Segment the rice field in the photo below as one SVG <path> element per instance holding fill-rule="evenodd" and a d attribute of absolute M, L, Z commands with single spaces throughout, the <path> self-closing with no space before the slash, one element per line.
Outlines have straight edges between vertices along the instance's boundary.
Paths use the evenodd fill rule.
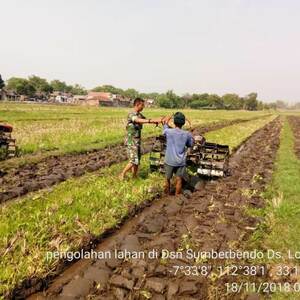
<path fill-rule="evenodd" d="M 12 124 L 14 128 L 13 136 L 16 138 L 22 156 L 39 155 L 64 154 L 68 153 L 79 152 L 102 148 L 108 145 L 114 144 L 122 142 L 125 134 L 126 118 L 130 108 L 85 107 L 56 105 L 0 103 L 0 120 Z M 250 119 L 257 116 L 261 116 L 271 113 L 267 111 L 252 112 L 248 111 L 217 111 L 183 110 L 186 116 L 191 121 L 192 126 L 236 119 Z M 176 110 L 145 108 L 143 113 L 146 117 L 151 118 L 173 114 Z M 145 125 L 143 131 L 144 137 L 156 134 L 160 130 L 151 125 Z"/>
<path fill-rule="evenodd" d="M 76 179 L 71 179 L 57 185 L 51 190 L 44 190 L 24 197 L 18 201 L 9 202 L 0 207 L 0 245 L 1 253 L 0 264 L 1 268 L 0 279 L 3 284 L 0 290 L 0 294 L 12 289 L 26 278 L 41 277 L 54 273 L 59 262 L 57 259 L 47 260 L 47 251 L 58 251 L 62 252 L 80 249 L 87 237 L 91 239 L 98 236 L 107 229 L 117 225 L 124 216 L 135 206 L 152 197 L 154 193 L 162 192 L 163 176 L 156 173 L 149 175 L 148 166 L 148 156 L 143 157 L 139 180 L 129 180 L 121 183 L 117 177 L 124 164 L 117 164 L 103 170 L 88 174 Z M 266 118 L 234 125 L 215 131 L 206 134 L 207 140 L 218 143 L 228 144 L 232 148 L 236 147 L 255 131 L 272 120 L 274 116 Z M 111 182 L 118 183 L 111 186 Z"/>

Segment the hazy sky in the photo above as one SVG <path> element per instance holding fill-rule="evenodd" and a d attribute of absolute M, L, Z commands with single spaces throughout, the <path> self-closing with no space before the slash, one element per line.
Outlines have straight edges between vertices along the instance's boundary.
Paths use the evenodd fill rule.
<path fill-rule="evenodd" d="M 295 102 L 300 100 L 300 1 L 294 0 L 125 0 L 0 0 L 1 31 L 0 50 L 0 73 L 4 79 L 14 76 L 26 77 L 33 74 L 52 80 L 58 78 L 71 84 L 78 83 L 88 88 L 104 84 L 110 84 L 123 88 L 134 88 L 146 92 L 154 91 L 163 92 L 171 88 L 179 94 L 186 92 L 204 92 L 221 94 L 233 92 L 243 95 L 256 90 L 260 100 L 268 100 L 284 99 Z"/>

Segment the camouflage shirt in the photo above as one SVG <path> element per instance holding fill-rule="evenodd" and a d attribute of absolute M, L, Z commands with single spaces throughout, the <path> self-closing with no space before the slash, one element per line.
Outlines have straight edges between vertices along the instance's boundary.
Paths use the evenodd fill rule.
<path fill-rule="evenodd" d="M 138 118 L 147 119 L 141 113 L 137 112 L 130 112 L 128 115 L 127 120 L 127 124 L 126 128 L 127 132 L 127 145 L 130 145 L 128 146 L 138 143 L 140 143 L 141 135 L 141 131 L 144 125 L 133 122 Z"/>

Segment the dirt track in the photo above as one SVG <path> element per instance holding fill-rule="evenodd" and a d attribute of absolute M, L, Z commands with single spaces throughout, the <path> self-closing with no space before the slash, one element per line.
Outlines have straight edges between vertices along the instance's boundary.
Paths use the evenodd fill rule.
<path fill-rule="evenodd" d="M 127 160 L 126 149 L 124 145 L 119 144 L 114 146 L 107 147 L 103 149 L 81 154 L 49 157 L 35 164 L 28 164 L 18 168 L 6 170 L 2 173 L 0 169 L 0 203 L 26 194 L 35 191 L 46 188 L 66 180 L 71 177 L 78 177 L 89 171 L 95 171 L 101 168 L 109 166 L 115 163 L 121 162 Z M 249 121 L 238 119 L 236 120 L 222 122 L 197 128 L 196 130 L 205 133 L 212 130 L 216 130 L 234 124 Z M 143 153 L 149 152 L 154 138 L 147 138 L 143 144 Z M 257 119 L 256 117 L 251 120 Z"/>
<path fill-rule="evenodd" d="M 195 261 L 184 258 L 171 260 L 151 259 L 132 259 L 125 261 L 114 258 L 114 249 L 132 251 L 148 251 L 155 249 L 159 252 L 163 249 L 174 251 L 184 246 L 203 251 L 236 249 L 237 245 L 243 245 L 258 223 L 258 219 L 245 215 L 243 207 L 260 207 L 265 204 L 259 195 L 271 178 L 275 155 L 279 145 L 280 121 L 276 119 L 252 135 L 237 151 L 231 158 L 230 163 L 232 171 L 231 176 L 218 181 L 211 181 L 206 183 L 205 187 L 187 197 L 167 197 L 159 199 L 133 219 L 129 221 L 114 234 L 98 245 L 95 251 L 110 251 L 112 259 L 90 260 L 82 260 L 74 264 L 55 280 L 48 290 L 43 293 L 33 295 L 30 299 L 243 299 L 247 297 L 240 294 L 232 294 L 225 296 L 225 282 L 236 281 L 236 277 L 225 275 L 214 280 L 204 276 L 187 276 L 180 272 L 175 276 L 173 265 L 182 266 L 193 265 Z M 219 261 L 209 261 L 205 264 L 215 264 Z"/>
<path fill-rule="evenodd" d="M 288 118 L 289 122 L 293 131 L 294 137 L 295 138 L 294 145 L 295 152 L 298 158 L 300 159 L 300 116 L 291 116 L 289 117 Z"/>

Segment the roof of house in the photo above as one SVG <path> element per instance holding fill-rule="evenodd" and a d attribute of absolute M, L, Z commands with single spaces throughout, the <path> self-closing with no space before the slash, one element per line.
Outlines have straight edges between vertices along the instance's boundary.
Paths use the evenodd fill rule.
<path fill-rule="evenodd" d="M 154 103 L 154 99 L 148 99 L 144 100 L 148 103 L 152 103 L 150 104 Z"/>
<path fill-rule="evenodd" d="M 82 100 L 87 98 L 87 96 L 85 95 L 74 95 L 73 98 L 76 99 L 82 99 Z"/>
<path fill-rule="evenodd" d="M 107 92 L 89 92 L 87 96 L 87 100 L 90 100 L 95 99 L 103 101 L 111 101 L 111 98 L 112 94 Z"/>
<path fill-rule="evenodd" d="M 5 92 L 7 96 L 17 96 L 18 95 L 15 91 L 11 90 L 3 90 L 4 94 Z"/>

